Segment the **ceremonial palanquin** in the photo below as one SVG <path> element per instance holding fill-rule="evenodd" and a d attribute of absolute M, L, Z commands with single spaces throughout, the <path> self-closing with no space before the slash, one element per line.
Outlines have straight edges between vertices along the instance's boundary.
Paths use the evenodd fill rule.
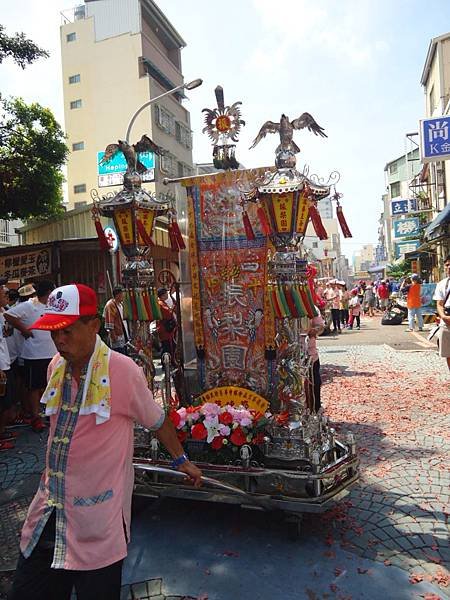
<path fill-rule="evenodd" d="M 165 180 L 167 184 L 181 183 L 186 189 L 188 225 L 186 240 L 191 279 L 183 300 L 192 307 L 198 392 L 189 395 L 180 386 L 180 373 L 184 373 L 184 365 L 177 355 L 175 389 L 171 389 L 169 361 L 163 361 L 166 367 L 165 407 L 189 456 L 201 464 L 206 485 L 213 485 L 214 491 L 194 490 L 179 480 L 179 473 L 168 468 L 169 460 L 153 434 L 139 430 L 136 440 L 136 493 L 153 496 L 170 496 L 253 505 L 265 509 L 278 508 L 290 513 L 321 510 L 343 496 L 357 477 L 358 462 L 352 435 L 341 441 L 315 400 L 308 335 L 312 321 L 318 314 L 311 273 L 302 244 L 309 220 L 320 240 L 328 237 L 316 205 L 329 195 L 339 176 L 333 172 L 326 183 L 307 171 L 297 172 L 295 156 L 300 150 L 293 140 L 294 130 L 305 128 L 324 138 L 325 132 L 308 112 L 291 121 L 283 114 L 279 122 L 266 121 L 254 142 L 255 146 L 268 133 L 280 133 L 280 143 L 276 151 L 275 168 L 239 169 L 234 147 L 242 122 L 238 101 L 226 108 L 221 87 L 216 88 L 217 110 L 206 109 L 205 128 L 214 143 L 214 164 L 221 172 L 176 180 Z M 142 199 L 138 173 L 133 171 L 128 178 L 129 188 L 121 194 L 135 211 L 131 216 L 133 236 L 145 236 L 145 228 L 137 211 L 144 207 L 159 208 L 155 198 Z M 139 260 L 136 249 L 124 274 L 130 298 L 148 297 L 152 283 L 139 277 Z M 103 213 L 120 211 L 124 198 L 100 202 Z M 169 218 L 169 231 L 181 250 L 185 244 L 177 224 Z M 344 235 L 351 236 L 335 191 L 339 219 Z M 139 249 L 139 256 L 151 255 L 150 240 L 146 250 Z"/>

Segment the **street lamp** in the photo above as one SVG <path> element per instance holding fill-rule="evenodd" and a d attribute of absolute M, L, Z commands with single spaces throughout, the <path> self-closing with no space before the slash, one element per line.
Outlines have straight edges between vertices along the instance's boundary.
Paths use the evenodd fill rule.
<path fill-rule="evenodd" d="M 136 112 L 131 119 L 127 129 L 126 136 L 126 142 L 129 143 L 131 129 L 136 119 L 142 111 L 153 103 L 159 100 L 164 97 L 172 94 L 182 89 L 192 90 L 203 84 L 203 80 L 199 78 L 190 82 L 178 86 L 150 100 L 142 105 Z"/>

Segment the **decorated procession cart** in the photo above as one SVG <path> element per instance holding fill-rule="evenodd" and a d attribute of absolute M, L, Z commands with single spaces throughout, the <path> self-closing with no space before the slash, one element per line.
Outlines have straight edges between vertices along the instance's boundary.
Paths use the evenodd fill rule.
<path fill-rule="evenodd" d="M 334 172 L 327 182 L 296 169 L 296 154 L 299 150 L 292 138 L 294 130 L 305 128 L 324 137 L 324 131 L 307 112 L 292 122 L 283 114 L 279 123 L 265 122 L 253 145 L 269 132 L 281 135 L 274 168 L 240 169 L 235 154 L 235 143 L 242 123 L 239 102 L 226 108 L 221 87 L 216 89 L 217 109 L 205 109 L 205 129 L 213 140 L 216 173 L 167 181 L 167 185 L 183 185 L 187 194 L 187 231 L 182 236 L 174 208 L 142 190 L 137 161 L 141 142 L 135 145 L 121 192 L 113 197 L 98 198 L 94 208 L 101 214 L 112 216 L 127 260 L 122 279 L 127 289 L 125 315 L 130 327 L 132 355 L 148 369 L 149 385 L 153 385 L 149 322 L 160 318 L 151 261 L 152 229 L 156 214 L 165 213 L 172 247 L 182 251 L 182 280 L 177 288 L 180 302 L 177 351 L 172 364 L 168 356 L 163 357 L 165 380 L 159 396 L 189 457 L 203 470 L 203 486 L 198 489 L 189 485 L 182 474 L 170 468 L 170 458 L 152 433 L 137 427 L 135 443 L 135 493 L 151 497 L 170 497 L 236 504 L 269 510 L 276 509 L 292 515 L 326 510 L 331 504 L 343 498 L 358 475 L 358 460 L 352 433 L 340 439 L 314 397 L 309 338 L 312 320 L 318 314 L 311 274 L 302 242 L 309 220 L 321 240 L 327 237 L 316 204 L 330 195 L 338 176 Z M 188 365 L 183 359 L 190 352 L 183 349 L 192 337 L 195 357 Z M 345 236 L 350 235 L 339 205 L 337 213 Z M 179 383 L 189 378 L 189 386 Z"/>

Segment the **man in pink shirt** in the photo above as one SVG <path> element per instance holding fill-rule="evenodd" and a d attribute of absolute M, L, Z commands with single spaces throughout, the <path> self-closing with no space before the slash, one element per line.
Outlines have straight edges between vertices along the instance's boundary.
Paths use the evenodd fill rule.
<path fill-rule="evenodd" d="M 108 348 L 97 335 L 100 324 L 97 314 L 97 299 L 94 290 L 81 284 L 58 287 L 50 294 L 45 313 L 31 328 L 49 330 L 58 352 L 49 366 L 49 383 L 42 400 L 47 402 L 46 413 L 50 415 L 50 426 L 45 469 L 37 492 L 29 508 L 20 543 L 21 552 L 9 600 L 69 600 L 74 586 L 79 600 L 120 600 L 122 562 L 126 555 L 130 534 L 131 502 L 133 487 L 133 425 L 135 421 L 154 431 L 174 459 L 172 466 L 185 473 L 197 487 L 201 481 L 201 472 L 186 456 L 170 421 L 153 399 L 142 371 L 131 359 Z M 60 386 L 51 387 L 61 372 Z M 97 377 L 102 368 L 106 369 L 101 378 Z"/>

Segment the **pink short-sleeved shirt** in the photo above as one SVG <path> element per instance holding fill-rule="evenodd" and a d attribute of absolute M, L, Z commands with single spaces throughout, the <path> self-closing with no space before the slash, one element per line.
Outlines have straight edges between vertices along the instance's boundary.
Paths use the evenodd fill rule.
<path fill-rule="evenodd" d="M 95 424 L 95 415 L 79 415 L 70 443 L 67 464 L 64 474 L 65 487 L 64 512 L 66 525 L 63 540 L 65 545 L 64 563 L 53 566 L 70 570 L 92 570 L 104 567 L 125 558 L 130 534 L 131 506 L 134 478 L 132 462 L 133 450 L 133 425 L 135 421 L 150 429 L 158 429 L 164 421 L 164 411 L 154 400 L 142 371 L 130 358 L 115 352 L 111 352 L 109 371 L 111 390 L 111 415 L 109 420 L 99 425 Z M 41 518 L 51 502 L 49 487 L 49 467 L 49 453 L 54 440 L 58 414 L 50 416 L 50 429 L 47 449 L 46 468 L 42 476 L 39 488 L 30 506 L 22 532 L 20 548 L 25 557 L 33 545 Z M 75 400 L 78 386 L 73 378 L 72 383 L 72 404 Z M 49 373 L 59 357 L 59 353 L 50 363 Z"/>
<path fill-rule="evenodd" d="M 311 358 L 314 363 L 319 357 L 317 346 L 317 337 L 308 337 L 308 352 Z M 311 319 L 310 323 L 310 327 L 324 327 L 324 321 L 321 315 L 319 315 Z"/>

